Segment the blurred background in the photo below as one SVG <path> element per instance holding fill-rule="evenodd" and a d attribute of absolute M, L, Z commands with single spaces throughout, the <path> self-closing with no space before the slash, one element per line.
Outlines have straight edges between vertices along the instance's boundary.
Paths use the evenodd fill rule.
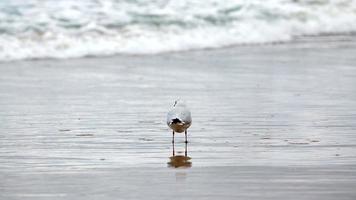
<path fill-rule="evenodd" d="M 290 41 L 297 37 L 308 35 L 343 34 L 349 34 L 356 31 L 356 1 L 352 0 L 213 0 L 182 0 L 178 1 L 168 0 L 84 0 L 80 1 L 68 0 L 0 0 L 0 61 L 41 58 L 64 58 L 121 54 L 150 54 L 164 52 L 223 47 L 240 44 L 272 43 Z"/>

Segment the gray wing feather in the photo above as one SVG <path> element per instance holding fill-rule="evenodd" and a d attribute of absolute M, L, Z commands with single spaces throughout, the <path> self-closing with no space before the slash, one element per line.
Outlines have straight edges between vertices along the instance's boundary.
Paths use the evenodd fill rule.
<path fill-rule="evenodd" d="M 191 113 L 187 107 L 174 107 L 168 112 L 167 117 L 167 124 L 171 123 L 173 119 L 177 119 L 176 118 L 180 119 L 183 123 L 188 124 L 190 124 L 192 122 Z"/>

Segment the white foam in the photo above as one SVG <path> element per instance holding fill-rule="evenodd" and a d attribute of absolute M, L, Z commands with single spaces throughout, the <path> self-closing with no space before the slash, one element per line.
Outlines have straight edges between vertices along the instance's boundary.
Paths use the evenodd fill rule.
<path fill-rule="evenodd" d="M 12 60 L 42 58 L 68 58 L 95 55 L 95 56 L 117 54 L 151 54 L 165 52 L 209 48 L 215 48 L 239 44 L 266 43 L 280 41 L 288 41 L 298 36 L 305 35 L 316 35 L 324 33 L 347 33 L 356 31 L 356 1 L 349 0 L 337 1 L 301 1 L 297 2 L 282 0 L 223 1 L 216 0 L 202 1 L 146 1 L 133 3 L 128 2 L 105 1 L 101 2 L 87 1 L 59 1 L 55 3 L 50 0 L 44 2 L 37 0 L 32 0 L 25 3 L 18 1 L 0 4 L 0 60 Z"/>

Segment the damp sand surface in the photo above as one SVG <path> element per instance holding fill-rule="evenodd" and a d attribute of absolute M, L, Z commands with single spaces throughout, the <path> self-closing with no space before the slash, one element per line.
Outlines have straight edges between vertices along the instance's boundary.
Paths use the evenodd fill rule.
<path fill-rule="evenodd" d="M 356 170 L 356 38 L 352 36 L 323 36 L 321 37 L 303 38 L 291 43 L 268 45 L 242 46 L 222 49 L 140 56 L 121 56 L 59 60 L 37 60 L 0 63 L 0 199 L 188 199 L 356 199 Z M 186 100 L 192 112 L 193 123 L 188 133 L 189 144 L 184 145 L 184 134 L 177 134 L 174 149 L 171 143 L 171 133 L 165 123 L 165 115 L 177 97 Z"/>

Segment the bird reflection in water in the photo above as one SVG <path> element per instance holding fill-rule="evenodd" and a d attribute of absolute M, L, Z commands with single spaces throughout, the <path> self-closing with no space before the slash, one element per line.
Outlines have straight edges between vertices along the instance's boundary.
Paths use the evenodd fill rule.
<path fill-rule="evenodd" d="M 185 148 L 184 155 L 180 154 L 177 154 L 176 156 L 175 149 L 175 145 L 176 144 L 172 143 L 172 149 L 173 147 L 172 155 L 170 158 L 169 156 L 170 162 L 166 163 L 168 164 L 168 167 L 175 168 L 190 168 L 192 165 L 191 159 L 187 154 L 187 143 L 185 143 Z M 183 153 L 178 151 L 177 153 Z"/>

